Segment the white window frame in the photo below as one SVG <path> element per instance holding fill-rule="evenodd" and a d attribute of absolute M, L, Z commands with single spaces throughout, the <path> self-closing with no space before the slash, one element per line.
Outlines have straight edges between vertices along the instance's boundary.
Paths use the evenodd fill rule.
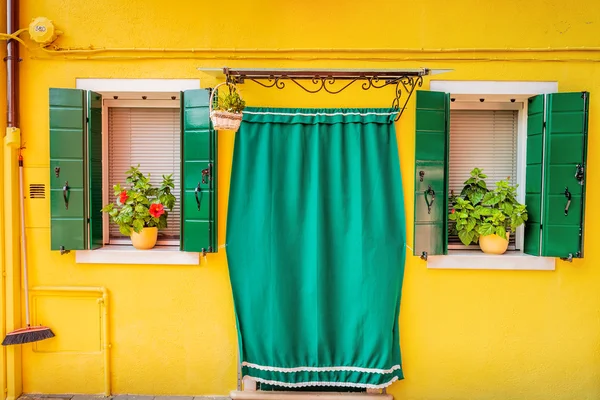
<path fill-rule="evenodd" d="M 146 99 L 140 99 L 132 100 L 126 99 L 122 100 L 116 99 L 103 99 L 102 112 L 102 131 L 107 133 L 102 135 L 102 147 L 103 155 L 102 166 L 103 186 L 102 190 L 103 196 L 103 204 L 107 204 L 111 201 L 112 189 L 109 185 L 109 170 L 104 167 L 109 165 L 109 137 L 108 132 L 109 128 L 109 108 L 116 108 L 180 108 L 179 95 L 172 95 L 176 99 L 167 100 L 157 99 L 151 94 L 146 94 Z M 104 246 L 109 245 L 129 245 L 131 240 L 125 239 L 110 239 L 109 224 L 109 215 L 103 212 L 103 240 Z M 156 245 L 173 246 L 180 246 L 180 240 L 158 240 Z M 122 93 L 115 95 L 120 98 L 129 97 L 130 93 Z"/>
<path fill-rule="evenodd" d="M 514 110 L 518 111 L 517 121 L 517 160 L 516 171 L 517 169 L 516 183 L 519 185 L 517 189 L 517 200 L 523 204 L 525 200 L 526 157 L 527 131 L 527 101 L 511 102 L 510 96 L 506 96 L 496 97 L 492 102 L 480 102 L 481 97 L 485 99 L 485 95 L 464 95 L 460 96 L 460 100 L 456 98 L 450 97 L 456 99 L 450 103 L 450 110 Z M 515 249 L 510 251 L 522 251 L 524 238 L 524 227 L 522 226 L 517 228 L 515 243 Z M 449 251 L 458 250 L 471 250 L 479 247 L 462 246 L 456 245 L 458 247 L 448 248 Z M 478 167 L 474 165 L 473 168 Z"/>
<path fill-rule="evenodd" d="M 200 253 L 194 252 L 183 252 L 174 246 L 159 246 L 153 249 L 141 251 L 136 250 L 131 246 L 124 246 L 120 245 L 114 246 L 105 246 L 96 250 L 76 250 L 75 255 L 76 263 L 93 264 L 128 264 L 151 265 L 198 265 L 200 261 Z M 200 89 L 200 79 L 100 79 L 78 78 L 76 82 L 76 89 L 89 90 L 99 93 L 105 98 L 117 96 L 122 99 L 138 99 L 147 93 L 160 94 L 161 99 L 170 100 L 172 96 L 179 96 L 180 92 L 193 89 Z"/>
<path fill-rule="evenodd" d="M 558 92 L 558 82 L 512 81 L 463 81 L 431 80 L 429 90 L 434 91 L 449 93 L 452 100 L 450 109 L 487 109 L 484 107 L 507 107 L 503 109 L 519 108 L 517 170 L 519 187 L 517 191 L 519 201 L 523 202 L 525 196 L 526 160 L 527 99 L 533 96 Z M 434 269 L 480 269 L 503 270 L 555 270 L 555 258 L 529 256 L 519 251 L 512 251 L 500 256 L 490 255 L 471 251 L 451 250 L 447 256 L 429 256 L 427 260 L 427 267 Z M 523 228 L 519 227 L 517 248 L 523 249 Z"/>

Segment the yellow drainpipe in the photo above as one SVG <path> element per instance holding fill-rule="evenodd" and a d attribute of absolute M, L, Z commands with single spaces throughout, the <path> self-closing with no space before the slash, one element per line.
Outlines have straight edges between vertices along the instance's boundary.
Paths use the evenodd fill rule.
<path fill-rule="evenodd" d="M 18 153 L 21 141 L 19 128 L 9 127 L 4 138 L 3 154 L 4 170 L 3 178 L 4 200 L 3 218 L 4 224 L 4 244 L 3 248 L 4 260 L 4 269 L 3 273 L 4 283 L 4 332 L 12 331 L 21 327 L 21 287 L 19 215 L 18 182 Z M 22 394 L 21 351 L 21 346 L 8 346 L 5 348 L 6 400 L 16 400 Z"/>
<path fill-rule="evenodd" d="M 103 305 L 103 318 L 102 325 L 104 341 L 103 342 L 104 364 L 104 395 L 108 397 L 111 395 L 111 374 L 110 351 L 111 345 L 109 339 L 109 330 L 108 311 L 109 301 L 108 290 L 104 287 L 91 287 L 69 286 L 37 286 L 30 289 L 34 291 L 70 292 L 101 293 L 103 297 L 98 299 L 98 302 Z"/>

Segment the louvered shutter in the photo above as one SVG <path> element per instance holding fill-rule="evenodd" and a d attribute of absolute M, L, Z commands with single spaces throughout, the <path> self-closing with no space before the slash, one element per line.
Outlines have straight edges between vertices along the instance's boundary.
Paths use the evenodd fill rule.
<path fill-rule="evenodd" d="M 449 185 L 449 190 L 459 195 L 473 168 L 481 168 L 488 177 L 486 181 L 488 188 L 493 189 L 498 181 L 507 180 L 512 184 L 517 184 L 517 149 L 518 111 L 512 110 L 451 110 L 450 127 Z M 457 236 L 449 235 L 449 246 L 463 246 Z M 515 235 L 510 235 L 510 245 L 514 250 Z"/>
<path fill-rule="evenodd" d="M 132 166 L 140 165 L 140 170 L 145 174 L 151 173 L 151 183 L 156 186 L 160 185 L 163 175 L 173 174 L 175 185 L 174 193 L 177 199 L 173 211 L 169 213 L 167 221 L 168 227 L 159 231 L 159 240 L 178 240 L 180 233 L 180 114 L 179 108 L 110 107 L 108 113 L 109 153 L 108 151 L 109 187 L 110 200 L 114 201 L 112 186 L 118 183 L 125 185 L 126 171 Z M 119 233 L 118 225 L 110 223 L 110 240 L 125 238 Z"/>

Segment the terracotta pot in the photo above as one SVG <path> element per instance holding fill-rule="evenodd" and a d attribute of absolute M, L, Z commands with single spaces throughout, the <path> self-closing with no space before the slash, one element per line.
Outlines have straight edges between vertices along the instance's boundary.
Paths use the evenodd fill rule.
<path fill-rule="evenodd" d="M 499 236 L 495 234 L 484 236 L 479 236 L 479 244 L 482 251 L 487 254 L 493 254 L 500 255 L 505 253 L 508 247 L 509 242 L 509 238 L 510 232 L 506 232 L 507 239 L 504 239 Z"/>
<path fill-rule="evenodd" d="M 141 250 L 152 249 L 156 245 L 158 232 L 158 227 L 144 227 L 140 233 L 132 232 L 131 235 L 131 239 L 133 246 L 137 249 Z"/>

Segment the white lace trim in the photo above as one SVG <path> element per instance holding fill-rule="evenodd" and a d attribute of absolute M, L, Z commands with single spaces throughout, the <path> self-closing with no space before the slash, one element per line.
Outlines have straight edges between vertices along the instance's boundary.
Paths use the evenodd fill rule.
<path fill-rule="evenodd" d="M 268 380 L 256 377 L 248 376 L 247 377 L 261 383 L 272 385 L 294 388 L 297 387 L 324 386 L 345 387 L 362 388 L 377 389 L 381 389 L 389 386 L 394 382 L 398 380 L 397 376 L 393 377 L 390 381 L 379 385 L 369 384 L 365 384 L 350 382 L 335 382 L 315 381 L 307 382 L 291 383 L 276 381 Z"/>
<path fill-rule="evenodd" d="M 306 372 L 335 371 L 346 371 L 359 372 L 383 374 L 388 374 L 400 369 L 401 369 L 401 365 L 395 365 L 388 369 L 366 368 L 362 367 L 346 366 L 318 367 L 308 367 L 302 366 L 298 367 L 286 368 L 267 366 L 260 365 L 243 361 L 242 366 L 265 371 L 289 373 L 308 371 Z"/>

